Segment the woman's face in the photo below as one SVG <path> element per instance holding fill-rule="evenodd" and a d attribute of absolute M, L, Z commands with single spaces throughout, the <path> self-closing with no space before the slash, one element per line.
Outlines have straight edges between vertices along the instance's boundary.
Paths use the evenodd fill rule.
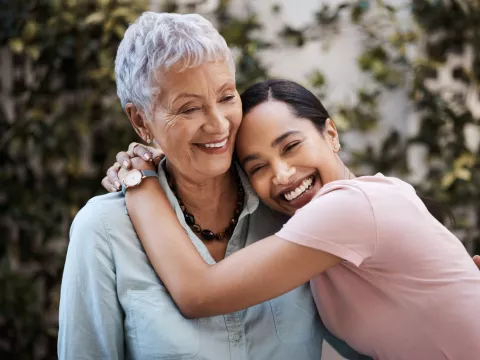
<path fill-rule="evenodd" d="M 239 159 L 255 190 L 263 201 L 270 207 L 278 211 L 291 215 L 297 210 L 309 202 L 324 184 L 341 178 L 344 169 L 341 161 L 334 151 L 334 147 L 338 142 L 338 135 L 334 124 L 331 120 L 327 120 L 323 134 L 316 128 L 310 120 L 296 117 L 292 112 L 287 104 L 279 101 L 271 100 L 263 103 L 250 110 L 244 118 L 236 140 L 236 149 Z"/>
<path fill-rule="evenodd" d="M 181 173 L 188 178 L 194 181 L 202 181 L 225 173 L 231 165 L 235 137 L 242 117 L 241 100 L 236 90 L 234 76 L 225 62 L 219 61 L 205 63 L 201 66 L 180 71 L 182 64 L 175 65 L 167 71 L 158 74 L 162 88 L 154 107 L 153 118 L 149 125 L 150 130 L 168 158 L 173 170 Z"/>

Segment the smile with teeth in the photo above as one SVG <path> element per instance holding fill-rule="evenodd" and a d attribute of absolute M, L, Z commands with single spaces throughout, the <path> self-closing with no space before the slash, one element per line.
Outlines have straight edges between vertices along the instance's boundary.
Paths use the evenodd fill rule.
<path fill-rule="evenodd" d="M 228 139 L 226 139 L 218 143 L 214 143 L 202 144 L 200 145 L 209 148 L 220 148 L 224 146 L 227 142 Z"/>
<path fill-rule="evenodd" d="M 291 191 L 284 194 L 284 198 L 288 201 L 291 201 L 297 198 L 311 188 L 314 179 L 314 175 L 313 175 L 303 181 L 298 187 Z"/>

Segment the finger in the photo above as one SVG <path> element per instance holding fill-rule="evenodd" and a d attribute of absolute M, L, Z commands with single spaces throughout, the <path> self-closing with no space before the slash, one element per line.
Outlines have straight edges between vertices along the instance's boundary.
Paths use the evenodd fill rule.
<path fill-rule="evenodd" d="M 121 166 L 127 169 L 129 169 L 131 164 L 130 157 L 126 152 L 119 152 L 118 154 L 117 152 L 116 160 Z"/>
<path fill-rule="evenodd" d="M 160 148 L 149 148 L 151 149 L 151 153 L 153 158 L 162 157 L 165 155 L 163 150 Z"/>
<path fill-rule="evenodd" d="M 112 192 L 117 192 L 117 189 L 109 182 L 108 177 L 104 177 L 101 182 L 102 185 L 107 191 Z"/>
<path fill-rule="evenodd" d="M 119 179 L 118 174 L 120 167 L 118 167 L 114 165 L 107 170 L 107 177 L 109 184 L 113 184 L 112 185 L 116 190 L 116 191 L 121 189 L 121 184 Z"/>
<path fill-rule="evenodd" d="M 134 156 L 138 156 L 147 161 L 150 161 L 153 157 L 149 147 L 146 147 L 140 144 L 139 144 L 133 148 L 133 152 Z"/>
<path fill-rule="evenodd" d="M 121 167 L 118 173 L 118 178 L 123 180 L 127 174 L 128 173 L 128 169 L 127 171 L 126 169 L 122 167 L 122 169 Z"/>
<path fill-rule="evenodd" d="M 479 269 L 480 271 L 480 256 L 476 255 L 473 258 L 473 259 L 475 263 Z"/>
<path fill-rule="evenodd" d="M 127 151 L 127 153 L 130 157 L 131 158 L 135 156 L 134 153 L 134 149 L 142 144 L 135 142 L 133 142 L 129 144 Z"/>
<path fill-rule="evenodd" d="M 154 158 L 153 157 L 153 161 L 152 159 L 154 165 L 156 166 L 154 167 L 157 167 L 163 158 L 165 156 L 161 155 L 163 156 L 158 156 Z"/>

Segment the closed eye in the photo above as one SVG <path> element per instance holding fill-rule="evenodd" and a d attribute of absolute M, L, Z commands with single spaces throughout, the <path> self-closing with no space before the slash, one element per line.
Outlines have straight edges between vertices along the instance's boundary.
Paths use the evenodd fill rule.
<path fill-rule="evenodd" d="M 258 172 L 260 170 L 266 167 L 264 166 L 266 165 L 256 165 L 258 166 L 254 166 L 250 171 L 250 174 L 251 176 Z"/>
<path fill-rule="evenodd" d="M 295 141 L 288 144 L 284 147 L 282 151 L 282 155 L 287 153 L 292 150 L 296 147 L 301 144 L 301 141 Z"/>
<path fill-rule="evenodd" d="M 228 95 L 224 97 L 221 100 L 221 102 L 226 102 L 231 100 L 235 98 L 235 96 L 233 95 Z"/>
<path fill-rule="evenodd" d="M 184 110 L 181 110 L 181 114 L 191 114 L 196 111 L 201 109 L 198 107 L 194 107 L 192 108 L 188 108 Z"/>

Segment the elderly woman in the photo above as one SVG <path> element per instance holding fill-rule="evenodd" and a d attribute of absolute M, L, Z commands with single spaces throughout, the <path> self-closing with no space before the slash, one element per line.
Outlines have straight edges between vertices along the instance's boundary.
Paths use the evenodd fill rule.
<path fill-rule="evenodd" d="M 127 30 L 118 50 L 115 69 L 119 97 L 131 123 L 140 137 L 147 143 L 158 142 L 168 158 L 168 167 L 159 166 L 158 172 L 130 172 L 125 181 L 125 187 L 137 186 L 147 176 L 157 177 L 186 232 L 205 261 L 212 264 L 253 242 L 274 233 L 285 222 L 285 218 L 271 211 L 259 201 L 245 177 L 232 163 L 235 136 L 242 117 L 240 100 L 236 90 L 234 61 L 225 41 L 207 20 L 198 15 L 158 14 L 149 12 L 144 14 Z M 341 353 L 352 359 L 362 357 L 327 333 L 321 325 L 308 285 L 304 285 L 280 297 L 239 312 L 196 320 L 186 320 L 181 314 L 149 262 L 126 212 L 125 201 L 120 192 L 94 198 L 80 211 L 73 222 L 61 291 L 58 355 L 60 359 L 235 359 L 318 360 L 321 356 L 322 336 L 330 339 Z"/>

